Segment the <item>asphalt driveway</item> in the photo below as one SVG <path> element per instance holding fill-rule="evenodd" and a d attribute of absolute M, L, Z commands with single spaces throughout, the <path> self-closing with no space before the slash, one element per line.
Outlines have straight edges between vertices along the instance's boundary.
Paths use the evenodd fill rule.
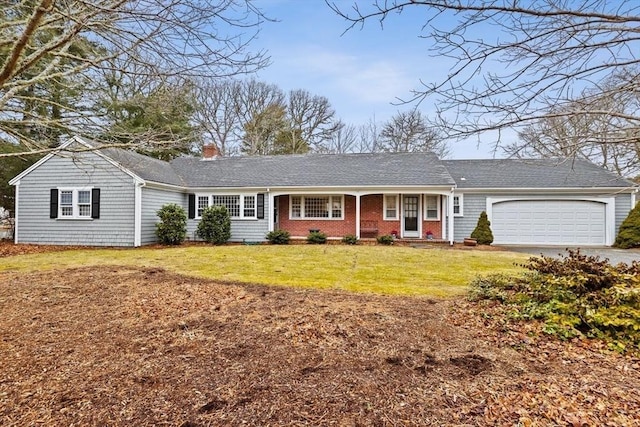
<path fill-rule="evenodd" d="M 630 263 L 633 261 L 640 261 L 640 249 L 630 249 L 626 250 L 607 247 L 590 247 L 588 248 L 579 248 L 581 253 L 594 256 L 599 256 L 601 259 L 608 258 L 613 265 L 621 262 Z M 566 254 L 565 247 L 551 247 L 549 246 L 545 247 L 541 246 L 537 247 L 533 246 L 503 246 L 509 251 L 525 253 L 536 255 L 541 255 L 556 257 L 560 256 L 560 254 Z M 570 249 L 579 249 L 574 247 Z"/>

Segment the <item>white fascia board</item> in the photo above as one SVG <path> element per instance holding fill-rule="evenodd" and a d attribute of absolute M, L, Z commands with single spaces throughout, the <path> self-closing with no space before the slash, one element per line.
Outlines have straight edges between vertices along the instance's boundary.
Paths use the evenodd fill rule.
<path fill-rule="evenodd" d="M 296 186 L 294 187 L 271 187 L 270 191 L 277 195 L 294 194 L 340 194 L 355 195 L 384 194 L 436 194 L 445 195 L 450 194 L 451 186 L 435 186 L 431 187 L 425 186 L 360 186 L 356 187 L 328 186 L 322 187 Z"/>
<path fill-rule="evenodd" d="M 145 181 L 145 187 L 160 189 L 175 192 L 184 193 L 195 192 L 190 190 L 190 189 L 186 187 L 158 182 L 152 181 Z"/>
<path fill-rule="evenodd" d="M 514 188 L 457 188 L 456 193 L 471 193 L 475 194 L 488 193 L 498 194 L 499 193 L 511 194 L 518 193 L 546 194 L 551 193 L 574 193 L 597 194 L 605 194 L 607 195 L 629 193 L 634 191 L 634 187 L 548 187 L 544 188 L 536 187 L 518 187 Z"/>

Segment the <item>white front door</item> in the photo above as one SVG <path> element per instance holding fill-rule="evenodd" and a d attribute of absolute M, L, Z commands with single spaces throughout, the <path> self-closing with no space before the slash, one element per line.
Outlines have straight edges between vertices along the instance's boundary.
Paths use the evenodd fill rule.
<path fill-rule="evenodd" d="M 403 220 L 403 232 L 402 237 L 407 238 L 420 238 L 420 199 L 419 195 L 403 195 L 403 202 L 402 216 Z"/>

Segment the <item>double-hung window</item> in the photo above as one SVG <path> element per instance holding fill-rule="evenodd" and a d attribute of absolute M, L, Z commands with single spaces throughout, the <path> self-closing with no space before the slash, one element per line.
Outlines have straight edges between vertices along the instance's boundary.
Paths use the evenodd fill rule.
<path fill-rule="evenodd" d="M 99 217 L 99 189 L 83 188 L 62 188 L 51 190 L 51 210 L 50 217 L 64 219 L 90 219 Z"/>
<path fill-rule="evenodd" d="M 453 210 L 454 216 L 463 216 L 463 199 L 462 195 L 457 195 L 459 196 L 453 196 Z"/>
<path fill-rule="evenodd" d="M 342 219 L 344 216 L 344 198 L 340 195 L 295 195 L 290 197 L 290 218 L 295 219 Z"/>
<path fill-rule="evenodd" d="M 383 204 L 384 220 L 398 220 L 398 216 L 399 212 L 398 205 L 399 198 L 397 194 L 393 194 L 391 195 L 384 195 L 384 202 Z"/>
<path fill-rule="evenodd" d="M 440 215 L 439 214 L 440 210 L 439 209 L 439 196 L 435 195 L 424 195 L 425 205 L 425 220 L 431 220 L 435 221 L 439 220 Z"/>

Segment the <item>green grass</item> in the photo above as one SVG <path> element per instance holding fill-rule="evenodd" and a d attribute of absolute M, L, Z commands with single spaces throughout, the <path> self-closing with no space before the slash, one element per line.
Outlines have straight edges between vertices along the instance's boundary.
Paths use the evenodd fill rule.
<path fill-rule="evenodd" d="M 259 245 L 255 246 L 190 246 L 160 249 L 111 249 L 77 250 L 0 258 L 0 271 L 34 271 L 96 265 L 119 265 L 153 267 L 161 267 L 174 272 L 191 276 L 231 281 L 312 288 L 333 288 L 359 292 L 411 295 L 444 296 L 460 295 L 466 292 L 469 282 L 478 274 L 515 272 L 521 270 L 513 263 L 526 261 L 527 256 L 510 252 L 486 251 L 469 251 L 442 249 L 418 249 L 406 247 L 316 245 L 302 245 L 280 246 Z"/>

